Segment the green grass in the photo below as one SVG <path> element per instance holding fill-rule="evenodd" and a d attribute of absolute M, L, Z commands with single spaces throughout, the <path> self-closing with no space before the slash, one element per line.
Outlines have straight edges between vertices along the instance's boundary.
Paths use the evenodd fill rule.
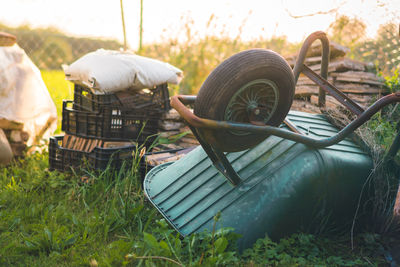
<path fill-rule="evenodd" d="M 69 82 L 70 81 L 65 80 L 65 76 L 63 71 L 59 70 L 41 70 L 42 77 L 46 85 L 52 99 L 55 104 L 57 109 L 58 121 L 58 125 L 57 129 L 55 133 L 57 134 L 61 133 L 61 129 L 62 107 L 62 101 L 65 99 L 73 99 L 73 83 Z"/>
<path fill-rule="evenodd" d="M 132 167 L 114 171 L 109 169 L 101 173 L 84 171 L 79 174 L 52 172 L 48 172 L 48 153 L 37 153 L 17 161 L 0 171 L 0 266 L 190 266 L 381 266 L 385 262 L 382 255 L 381 236 L 377 235 L 367 234 L 357 236 L 354 250 L 350 250 L 350 238 L 341 236 L 331 237 L 316 236 L 299 233 L 274 243 L 267 237 L 258 240 L 254 247 L 240 254 L 236 251 L 235 240 L 239 237 L 229 229 L 225 229 L 211 233 L 201 233 L 182 238 L 177 233 L 146 200 L 142 190 L 136 161 L 132 162 Z M 60 108 L 62 99 L 72 97 L 72 86 L 64 80 L 62 72 L 43 72 L 43 77 L 58 108 Z M 83 175 L 86 182 L 81 182 Z"/>
<path fill-rule="evenodd" d="M 92 172 L 84 171 L 79 174 L 52 172 L 48 172 L 48 153 L 34 154 L 15 162 L 9 167 L 0 169 L 0 266 L 198 266 L 385 266 L 386 262 L 383 256 L 385 237 L 377 234 L 365 233 L 356 235 L 354 251 L 352 250 L 348 232 L 343 236 L 317 236 L 301 233 L 296 234 L 276 242 L 272 241 L 267 237 L 258 240 L 253 247 L 240 254 L 236 250 L 235 241 L 238 237 L 229 228 L 211 233 L 201 233 L 182 238 L 177 233 L 146 200 L 142 190 L 137 165 L 137 160 L 132 163 L 133 167 L 114 171 L 109 169 L 104 172 Z M 208 72 L 221 58 L 229 55 L 239 49 L 246 48 L 234 42 L 232 50 L 226 49 L 226 45 L 210 39 L 206 42 L 200 41 L 197 45 L 190 42 L 168 54 L 174 59 L 167 60 L 188 71 L 187 79 L 180 89 L 172 88 L 176 92 L 195 92 Z M 73 98 L 73 85 L 65 80 L 62 71 L 42 71 L 43 78 L 57 107 L 59 121 L 57 133 L 60 131 L 62 100 Z M 163 52 L 164 47 L 154 46 L 153 53 Z M 187 57 L 183 54 L 186 48 L 191 49 Z M 219 60 L 212 59 L 215 54 L 219 54 Z M 211 51 L 213 46 L 217 48 L 216 52 Z M 83 175 L 87 182 L 82 182 Z M 224 51 L 223 55 L 217 51 Z"/>
<path fill-rule="evenodd" d="M 355 250 L 350 251 L 348 239 L 338 238 L 331 239 L 305 234 L 296 234 L 277 243 L 267 238 L 261 239 L 250 249 L 241 254 L 236 253 L 235 242 L 237 236 L 228 229 L 211 233 L 203 233 L 189 236 L 181 239 L 174 229 L 166 223 L 159 214 L 146 200 L 141 189 L 140 181 L 135 167 L 114 171 L 108 170 L 101 173 L 86 173 L 87 183 L 81 182 L 80 175 L 58 173 L 48 171 L 48 155 L 37 153 L 2 169 L 0 175 L 0 266 L 98 266 L 138 266 L 300 266 L 372 266 L 377 266 L 384 262 L 380 254 L 379 236 L 358 236 Z"/>

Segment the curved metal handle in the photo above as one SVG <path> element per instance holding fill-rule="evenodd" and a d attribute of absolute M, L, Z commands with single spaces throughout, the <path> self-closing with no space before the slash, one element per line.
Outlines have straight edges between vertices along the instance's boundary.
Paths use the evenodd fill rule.
<path fill-rule="evenodd" d="M 314 139 L 301 134 L 296 133 L 276 127 L 270 126 L 261 126 L 245 123 L 241 123 L 225 121 L 219 121 L 201 118 L 192 113 L 183 103 L 188 104 L 194 102 L 195 98 L 194 96 L 188 96 L 180 95 L 171 97 L 171 106 L 177 110 L 187 123 L 194 127 L 218 130 L 219 129 L 237 130 L 263 134 L 266 135 L 273 135 L 304 144 L 308 146 L 319 148 L 327 147 L 335 144 L 341 141 L 367 121 L 382 108 L 392 103 L 400 102 L 400 92 L 396 92 L 381 98 L 372 105 L 358 117 L 336 134 L 334 136 L 323 139 Z"/>
<path fill-rule="evenodd" d="M 296 85 L 298 80 L 300 73 L 303 69 L 304 62 L 306 57 L 306 55 L 313 42 L 319 39 L 322 44 L 322 54 L 321 67 L 320 74 L 322 78 L 327 79 L 328 73 L 328 68 L 330 53 L 329 41 L 325 33 L 321 31 L 317 31 L 308 36 L 306 40 L 305 40 L 301 49 L 293 70 Z M 319 90 L 319 98 L 318 103 L 319 107 L 325 106 L 325 101 L 326 95 L 324 90 L 321 87 Z"/>

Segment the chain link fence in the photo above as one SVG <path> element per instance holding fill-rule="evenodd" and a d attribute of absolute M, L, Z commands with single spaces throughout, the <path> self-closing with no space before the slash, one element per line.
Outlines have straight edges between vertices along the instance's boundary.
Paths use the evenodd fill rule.
<path fill-rule="evenodd" d="M 122 48 L 123 44 L 117 40 L 102 38 L 87 38 L 73 37 L 53 28 L 40 29 L 27 26 L 13 27 L 3 24 L 0 20 L 0 31 L 4 31 L 16 35 L 19 44 L 38 67 L 43 70 L 56 70 L 61 69 L 61 64 L 69 64 L 85 54 L 100 48 L 118 50 Z M 366 39 L 352 48 L 355 59 L 361 60 L 365 62 L 373 62 L 378 70 L 383 72 L 389 74 L 400 68 L 400 41 L 398 20 L 390 24 L 383 25 L 374 39 Z M 200 44 L 204 41 L 216 47 L 220 45 L 214 38 L 224 39 L 216 36 L 211 37 L 207 35 L 194 42 L 191 40 L 185 42 L 188 44 L 178 45 L 175 44 L 176 40 L 172 38 L 163 40 L 163 44 L 153 45 L 148 45 L 142 49 L 142 53 L 146 52 L 150 56 L 175 63 L 182 68 L 187 65 L 181 64 L 175 58 L 171 58 L 174 53 L 173 49 L 179 48 L 179 58 L 185 57 L 192 57 L 200 65 L 198 58 L 203 58 L 204 49 L 199 49 L 199 53 L 195 55 L 189 53 L 193 47 Z M 183 31 L 190 32 L 193 25 L 188 23 L 187 27 L 183 27 Z M 73 14 L 66 14 L 65 20 L 72 19 L 76 19 Z M 220 57 L 220 53 L 226 55 L 226 51 L 221 51 L 212 56 L 216 58 Z M 162 54 L 157 50 L 156 47 L 164 47 Z M 212 61 L 212 57 L 204 59 L 204 63 Z M 269 41 L 262 39 L 263 47 Z M 119 5 L 116 3 L 111 6 L 118 9 Z M 152 19 L 149 17 L 145 17 L 145 23 Z M 356 34 L 350 31 L 346 34 L 350 36 Z M 105 27 L 106 21 L 104 25 L 95 25 L 101 28 Z M 394 10 L 388 10 L 388 14 Z M 39 3 L 35 7 L 39 8 Z M 387 8 L 392 7 L 387 4 Z M 237 39 L 232 42 L 236 43 Z"/>
<path fill-rule="evenodd" d="M 61 64 L 69 64 L 85 54 L 100 48 L 116 50 L 121 48 L 122 44 L 116 40 L 97 38 L 82 38 L 69 36 L 63 33 L 58 30 L 49 28 L 45 29 L 32 29 L 27 26 L 13 28 L 0 24 L 1 31 L 7 32 L 17 36 L 18 45 L 25 50 L 25 51 L 39 69 L 50 70 L 54 70 L 61 69 Z"/>

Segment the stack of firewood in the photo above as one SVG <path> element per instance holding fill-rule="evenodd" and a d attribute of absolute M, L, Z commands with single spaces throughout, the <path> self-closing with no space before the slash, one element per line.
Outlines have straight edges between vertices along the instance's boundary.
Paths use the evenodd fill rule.
<path fill-rule="evenodd" d="M 186 148 L 200 145 L 196 138 L 190 130 L 190 128 L 185 124 L 183 120 L 179 114 L 175 109 L 171 109 L 170 111 L 164 114 L 159 126 L 160 128 L 160 137 L 165 138 L 171 141 L 173 143 L 165 145 L 172 149 Z"/>
<path fill-rule="evenodd" d="M 328 81 L 364 108 L 368 107 L 372 102 L 387 92 L 383 86 L 384 85 L 382 79 L 372 72 L 368 72 L 369 65 L 365 63 L 347 58 L 346 55 L 349 51 L 349 49 L 340 45 L 331 42 L 330 47 L 330 60 L 328 68 Z M 296 85 L 295 96 L 293 107 L 295 109 L 310 111 L 319 111 L 315 106 L 318 102 L 318 97 L 319 87 L 304 75 L 301 74 Z M 320 73 L 321 63 L 321 46 L 320 44 L 311 48 L 304 63 L 318 73 Z M 336 108 L 340 103 L 327 94 L 326 101 L 327 108 Z M 288 62 L 293 66 L 295 64 L 296 56 L 287 57 Z"/>
<path fill-rule="evenodd" d="M 0 130 L 4 133 L 11 148 L 12 153 L 14 157 L 18 157 L 23 156 L 23 153 L 27 147 L 27 142 L 29 138 L 29 134 L 27 132 L 23 131 L 23 124 L 21 123 L 16 122 L 7 120 L 3 118 L 0 118 Z"/>

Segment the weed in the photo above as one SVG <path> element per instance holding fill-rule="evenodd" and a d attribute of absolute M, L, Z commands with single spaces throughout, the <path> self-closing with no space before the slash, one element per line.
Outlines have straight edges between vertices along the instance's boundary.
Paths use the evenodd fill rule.
<path fill-rule="evenodd" d="M 317 238 L 311 235 L 298 234 L 275 243 L 268 238 L 258 240 L 254 247 L 241 254 L 237 253 L 236 240 L 240 237 L 231 229 L 222 229 L 199 233 L 182 237 L 171 227 L 145 199 L 136 167 L 117 170 L 108 169 L 100 173 L 86 171 L 85 175 L 94 182 L 85 184 L 79 181 L 80 176 L 72 173 L 66 174 L 47 171 L 48 155 L 36 153 L 1 170 L 0 177 L 0 265 L 11 266 L 78 266 L 82 265 L 115 266 L 125 265 L 136 266 L 214 266 L 295 265 L 320 265 L 346 266 L 339 264 L 364 263 L 363 257 L 367 257 L 373 262 L 382 262 L 382 257 L 371 259 L 371 249 L 348 253 L 348 244 L 342 240 L 330 240 Z"/>

